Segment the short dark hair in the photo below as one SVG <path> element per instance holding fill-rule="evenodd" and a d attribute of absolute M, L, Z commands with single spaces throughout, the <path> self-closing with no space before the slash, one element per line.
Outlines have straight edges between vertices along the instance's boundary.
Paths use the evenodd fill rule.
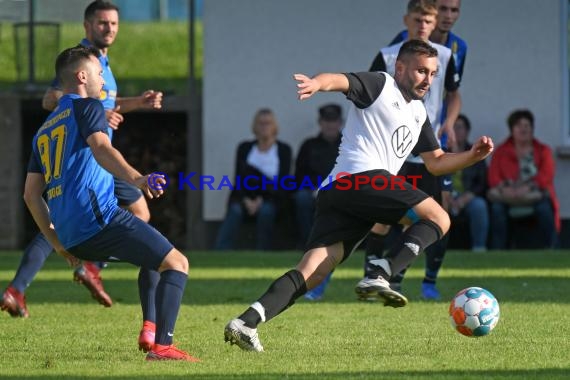
<path fill-rule="evenodd" d="M 427 42 L 417 39 L 412 39 L 405 42 L 400 48 L 397 58 L 397 60 L 402 60 L 406 58 L 411 55 L 424 55 L 428 57 L 437 57 L 439 52 Z"/>
<path fill-rule="evenodd" d="M 342 120 L 342 109 L 340 105 L 333 103 L 328 104 L 324 105 L 319 108 L 319 119 L 326 121 L 337 121 Z"/>
<path fill-rule="evenodd" d="M 58 81 L 63 84 L 67 83 L 69 73 L 78 66 L 81 61 L 89 60 L 91 56 L 97 57 L 97 50 L 91 47 L 77 46 L 75 47 L 69 48 L 61 52 L 56 59 L 55 66 L 56 76 Z"/>
<path fill-rule="evenodd" d="M 510 131 L 513 127 L 520 119 L 527 119 L 530 123 L 532 128 L 533 127 L 534 129 L 534 116 L 532 112 L 530 110 L 526 109 L 517 109 L 510 113 L 510 114 L 507 119 L 507 123 Z"/>
<path fill-rule="evenodd" d="M 468 132 L 471 130 L 471 123 L 467 116 L 463 114 L 459 114 L 461 115 L 458 115 L 457 120 L 462 120 Z"/>
<path fill-rule="evenodd" d="M 97 11 L 106 10 L 114 10 L 118 12 L 119 12 L 119 7 L 112 3 L 108 1 L 96 0 L 89 4 L 85 10 L 84 15 L 84 20 L 88 20 L 94 17 L 94 16 Z"/>
<path fill-rule="evenodd" d="M 426 14 L 437 15 L 438 11 L 434 0 L 409 0 L 407 7 L 407 14 L 415 13 Z"/>

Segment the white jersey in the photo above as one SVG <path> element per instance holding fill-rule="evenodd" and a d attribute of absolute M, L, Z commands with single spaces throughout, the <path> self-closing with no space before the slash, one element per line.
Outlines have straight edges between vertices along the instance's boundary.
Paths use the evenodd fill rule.
<path fill-rule="evenodd" d="M 383 169 L 394 175 L 398 173 L 406 158 L 411 153 L 416 154 L 437 149 L 438 145 L 434 135 L 423 103 L 418 100 L 406 101 L 393 78 L 385 73 L 372 72 L 346 74 L 349 81 L 349 89 L 346 95 L 353 103 L 349 109 L 335 166 L 329 176 L 321 185 L 324 186 L 340 177 L 370 170 Z"/>
<path fill-rule="evenodd" d="M 456 90 L 459 84 L 460 79 L 452 60 L 452 51 L 445 46 L 428 41 L 431 46 L 437 50 L 438 54 L 438 62 L 437 73 L 431 84 L 428 92 L 423 99 L 434 133 L 437 137 L 441 124 L 442 113 L 444 106 L 444 96 L 446 88 L 449 90 Z M 405 41 L 380 49 L 386 68 L 380 68 L 393 76 L 395 72 L 395 65 L 398 54 L 401 47 Z M 422 163 L 421 158 L 410 156 L 407 161 L 418 163 Z"/>

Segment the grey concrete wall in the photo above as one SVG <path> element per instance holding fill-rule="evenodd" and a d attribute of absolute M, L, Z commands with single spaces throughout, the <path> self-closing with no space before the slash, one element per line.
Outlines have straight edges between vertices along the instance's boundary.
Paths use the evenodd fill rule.
<path fill-rule="evenodd" d="M 21 149 L 22 145 L 21 138 L 20 99 L 15 96 L 5 96 L 0 96 L 0 134 L 2 137 L 0 140 L 0 174 L 1 178 L 0 185 L 0 249 L 10 249 L 17 248 L 19 243 L 19 234 L 22 218 L 22 210 L 24 209 L 22 197 L 23 192 L 21 158 Z"/>
<path fill-rule="evenodd" d="M 320 94 L 305 102 L 296 101 L 293 73 L 302 72 L 310 75 L 325 71 L 334 72 L 367 70 L 378 49 L 386 45 L 403 26 L 402 20 L 407 1 L 379 0 L 346 1 L 342 0 L 240 0 L 205 1 L 204 18 L 205 69 L 204 74 L 204 174 L 217 176 L 233 174 L 235 149 L 238 142 L 252 137 L 250 129 L 252 116 L 259 107 L 269 107 L 275 110 L 281 127 L 280 138 L 291 144 L 296 152 L 302 140 L 316 133 L 316 110 L 321 104 L 332 101 L 341 103 L 346 110 L 348 103 L 341 94 Z M 499 142 L 507 136 L 506 117 L 513 108 L 528 107 L 536 114 L 536 137 L 554 146 L 570 143 L 570 137 L 566 126 L 568 102 L 563 96 L 567 68 L 563 59 L 563 31 L 566 25 L 564 0 L 480 0 L 463 2 L 462 15 L 454 30 L 468 42 L 469 49 L 462 88 L 463 110 L 471 119 L 474 126 L 474 135 L 487 134 Z M 205 191 L 203 212 L 206 220 L 218 220 L 224 216 L 227 191 Z M 558 160 L 557 190 L 561 196 L 570 188 L 569 180 L 562 175 L 570 163 Z M 570 201 L 562 200 L 563 216 L 570 217 Z"/>

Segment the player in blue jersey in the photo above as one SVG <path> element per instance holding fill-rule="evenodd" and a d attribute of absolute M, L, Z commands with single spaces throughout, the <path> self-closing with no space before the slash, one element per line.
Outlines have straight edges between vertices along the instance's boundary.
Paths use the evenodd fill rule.
<path fill-rule="evenodd" d="M 117 85 L 109 64 L 108 49 L 114 42 L 119 29 L 119 8 L 113 4 L 103 1 L 94 1 L 85 8 L 84 25 L 86 36 L 79 45 L 95 47 L 98 52 L 98 58 L 103 70 L 104 84 L 99 98 L 103 104 L 110 128 L 109 132 L 110 136 L 123 120 L 122 113 L 139 108 L 154 109 L 161 109 L 162 93 L 149 90 L 138 97 L 117 98 Z M 15 317 L 28 317 L 29 313 L 25 302 L 24 291 L 29 286 L 53 249 L 42 234 L 38 234 L 26 248 L 17 272 L 0 301 L 0 307 Z M 157 272 L 142 270 L 138 279 L 146 293 L 140 294 L 143 310 L 143 325 L 139 338 L 139 348 L 147 352 L 152 345 L 155 326 L 154 290 L 159 278 Z M 140 190 L 121 180 L 115 180 L 115 194 L 121 207 L 125 208 L 147 223 L 151 217 L 147 203 Z M 74 279 L 87 287 L 95 299 L 105 306 L 112 306 L 112 300 L 104 290 L 99 273 L 100 267 L 92 263 L 87 262 L 75 268 Z M 63 92 L 56 77 L 43 98 L 43 107 L 51 111 L 55 108 Z M 155 284 L 149 287 L 144 284 Z"/>
<path fill-rule="evenodd" d="M 75 47 L 63 51 L 56 60 L 56 74 L 62 87 L 63 96 L 59 100 L 58 105 L 34 136 L 24 191 L 24 200 L 37 225 L 52 247 L 72 263 L 77 259 L 95 261 L 119 260 L 131 263 L 144 269 L 157 271 L 161 274 L 156 291 L 156 333 L 155 342 L 147 355 L 146 360 L 174 360 L 199 361 L 176 347 L 172 344 L 174 329 L 187 279 L 188 261 L 165 237 L 147 223 L 119 207 L 114 192 L 114 176 L 140 189 L 150 198 L 159 197 L 164 192 L 149 184 L 149 176 L 143 176 L 127 163 L 119 151 L 112 147 L 104 108 L 97 99 L 104 83 L 101 65 L 93 48 Z M 165 184 L 162 177 L 153 182 Z"/>

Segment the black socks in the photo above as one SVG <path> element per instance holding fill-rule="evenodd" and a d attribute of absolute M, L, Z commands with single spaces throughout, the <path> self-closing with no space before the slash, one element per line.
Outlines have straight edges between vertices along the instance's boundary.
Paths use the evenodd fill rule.
<path fill-rule="evenodd" d="M 296 270 L 290 270 L 272 283 L 266 292 L 238 318 L 243 320 L 246 326 L 252 328 L 256 328 L 259 323 L 267 321 L 276 316 L 293 304 L 295 300 L 304 294 L 307 290 L 305 281 L 301 273 Z"/>

